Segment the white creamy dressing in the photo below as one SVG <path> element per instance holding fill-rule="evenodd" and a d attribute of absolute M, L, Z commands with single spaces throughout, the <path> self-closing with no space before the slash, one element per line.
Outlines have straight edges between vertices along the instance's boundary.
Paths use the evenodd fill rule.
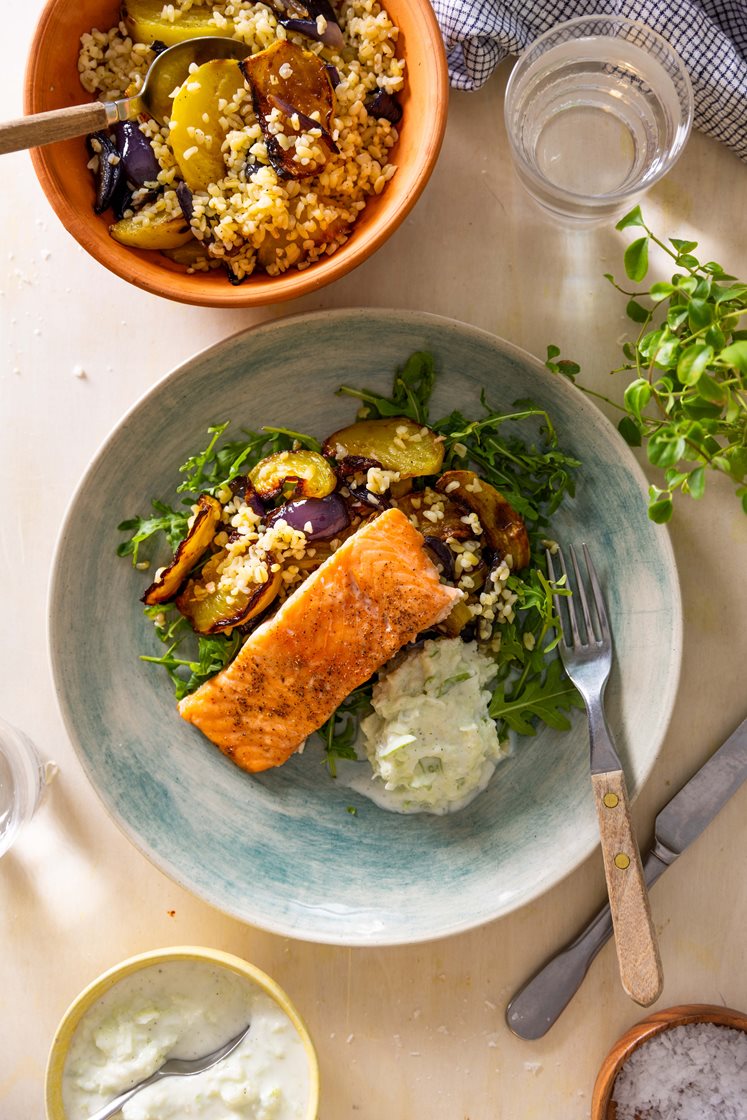
<path fill-rule="evenodd" d="M 164 1079 L 135 1095 L 117 1115 L 131 1120 L 304 1120 L 309 1094 L 309 1066 L 304 1044 L 292 1021 L 273 999 L 239 974 L 204 961 L 175 961 L 147 967 L 124 978 L 91 1007 L 74 1032 L 63 1075 L 63 1103 L 67 1120 L 84 1120 L 120 1093 L 148 1077 L 169 1058 L 197 1058 L 221 1046 L 251 1022 L 251 1030 L 238 1048 L 211 1069 L 194 1076 Z"/>
<path fill-rule="evenodd" d="M 362 742 L 358 752 L 368 759 L 371 768 L 352 763 L 338 762 L 338 776 L 341 783 L 370 798 L 386 810 L 403 813 L 429 812 L 437 815 L 457 811 L 473 800 L 487 785 L 499 760 L 509 753 L 508 745 L 499 740 L 496 727 L 488 712 L 491 693 L 483 687 L 496 673 L 495 663 L 473 642 L 447 638 L 427 641 L 395 659 L 381 672 L 372 694 L 373 713 L 361 721 Z"/>

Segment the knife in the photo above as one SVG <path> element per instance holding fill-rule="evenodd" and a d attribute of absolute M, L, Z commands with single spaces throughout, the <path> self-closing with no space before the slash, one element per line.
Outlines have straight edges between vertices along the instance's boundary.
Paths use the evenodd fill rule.
<path fill-rule="evenodd" d="M 654 844 L 644 860 L 643 868 L 646 885 L 650 888 L 687 847 L 698 837 L 747 778 L 747 720 L 746 718 L 686 784 L 656 816 Z M 536 1040 L 543 1036 L 555 1022 L 579 987 L 592 961 L 614 931 L 609 906 L 604 906 L 576 938 L 556 955 L 518 991 L 506 1007 L 506 1023 L 513 1033 L 526 1040 Z"/>

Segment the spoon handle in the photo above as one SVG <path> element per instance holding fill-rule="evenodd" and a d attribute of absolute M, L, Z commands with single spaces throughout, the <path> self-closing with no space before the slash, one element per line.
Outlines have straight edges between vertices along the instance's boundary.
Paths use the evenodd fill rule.
<path fill-rule="evenodd" d="M 116 103 L 93 102 L 20 118 L 16 120 L 0 124 L 0 154 L 36 147 L 73 137 L 92 133 L 105 128 L 119 119 Z"/>

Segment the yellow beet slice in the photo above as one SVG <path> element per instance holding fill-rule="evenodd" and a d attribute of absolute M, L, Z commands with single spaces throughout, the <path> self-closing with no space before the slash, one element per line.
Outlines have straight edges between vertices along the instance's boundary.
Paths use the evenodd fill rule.
<path fill-rule="evenodd" d="M 123 16 L 129 32 L 135 41 L 149 44 L 155 41 L 163 42 L 167 46 L 198 37 L 207 36 L 232 37 L 235 29 L 232 21 L 228 20 L 227 26 L 218 26 L 212 17 L 212 7 L 195 7 L 177 16 L 173 22 L 163 16 L 164 0 L 127 0 L 123 7 Z"/>
<path fill-rule="evenodd" d="M 112 225 L 109 230 L 111 236 L 120 243 L 129 247 L 147 250 L 173 249 L 188 243 L 193 236 L 189 224 L 183 216 L 169 216 L 164 212 L 153 215 L 146 220 L 144 215 L 137 218 L 124 218 Z"/>
<path fill-rule="evenodd" d="M 225 112 L 219 108 L 219 101 L 232 102 L 238 90 L 245 87 L 245 81 L 237 60 L 219 59 L 205 63 L 190 75 L 173 101 L 169 142 L 185 182 L 194 191 L 203 191 L 226 176 L 226 164 L 221 148 L 227 134 L 219 121 Z"/>
<path fill-rule="evenodd" d="M 285 491 L 290 491 L 295 498 L 322 498 L 332 493 L 337 484 L 336 474 L 327 461 L 315 451 L 302 450 L 277 452 L 263 459 L 253 468 L 248 477 L 260 499 L 273 499 Z"/>
<path fill-rule="evenodd" d="M 417 477 L 437 474 L 441 467 L 444 455 L 444 443 L 433 432 L 404 417 L 395 417 L 379 420 L 363 420 L 332 434 L 325 442 L 323 449 L 325 455 L 339 459 L 348 456 L 359 456 L 376 460 L 384 469 L 398 472 L 401 478 Z"/>
<path fill-rule="evenodd" d="M 272 574 L 265 583 L 250 584 L 246 590 L 239 592 L 222 584 L 217 576 L 217 568 L 227 555 L 222 551 L 206 563 L 198 579 L 189 581 L 181 594 L 176 600 L 177 609 L 188 619 L 196 633 L 209 634 L 219 633 L 245 623 L 265 609 L 277 597 L 282 581 L 281 571 Z"/>
<path fill-rule="evenodd" d="M 197 512 L 187 535 L 178 545 L 172 561 L 161 573 L 142 596 L 142 601 L 149 606 L 166 603 L 173 599 L 186 579 L 189 573 L 211 544 L 222 513 L 222 507 L 216 499 L 209 495 L 204 494 L 199 497 Z"/>

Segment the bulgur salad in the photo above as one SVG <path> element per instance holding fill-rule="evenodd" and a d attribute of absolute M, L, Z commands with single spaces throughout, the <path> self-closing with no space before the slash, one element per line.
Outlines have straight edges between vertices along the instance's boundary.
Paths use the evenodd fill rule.
<path fill-rule="evenodd" d="M 231 283 L 240 283 L 257 269 L 275 277 L 290 268 L 302 270 L 343 244 L 369 198 L 382 192 L 397 169 L 390 157 L 398 136 L 406 64 L 396 55 L 398 32 L 378 0 L 341 0 L 334 9 L 328 0 L 177 0 L 165 5 L 159 0 L 125 0 L 119 24 L 107 30 L 94 29 L 82 36 L 78 65 L 82 87 L 100 100 L 111 101 L 136 95 L 157 52 L 188 39 L 209 36 L 227 37 L 246 45 L 246 59 L 218 58 L 196 65 L 175 83 L 165 120 L 145 115 L 89 137 L 90 167 L 95 180 L 95 211 L 114 213 L 111 237 L 130 247 L 160 251 L 192 272 L 224 268 Z"/>
<path fill-rule="evenodd" d="M 415 536 L 440 584 L 453 595 L 443 616 L 386 660 L 369 678 L 344 691 L 345 698 L 316 729 L 330 773 L 336 777 L 340 760 L 365 760 L 367 777 L 344 780 L 390 809 L 442 813 L 461 807 L 483 788 L 508 748 L 509 733 L 533 735 L 540 721 L 560 730 L 569 727 L 568 710 L 581 704 L 555 653 L 555 586 L 547 578 L 545 557 L 551 516 L 567 495 L 572 495 L 578 461 L 561 450 L 548 413 L 529 401 L 516 402 L 510 411 L 497 410 L 483 395 L 483 417 L 473 419 L 456 412 L 432 421 L 428 410 L 436 376 L 432 356 L 418 351 L 397 372 L 390 397 L 345 385 L 339 391 L 361 402 L 355 421 L 322 439 L 278 426 L 245 431 L 234 441 L 221 442 L 227 423 L 209 428 L 209 445 L 182 465 L 181 505 L 154 500 L 150 516 L 129 518 L 117 527 L 128 536 L 117 551 L 142 572 L 151 569 L 142 546 L 162 533 L 173 550 L 170 561 L 156 571 L 142 598 L 165 652 L 143 654 L 143 660 L 166 668 L 181 704 L 226 672 L 287 605 L 298 600 L 313 573 L 325 573 L 348 544 L 374 524 L 397 516 Z M 514 424 L 539 426 L 536 442 L 516 434 Z"/>

